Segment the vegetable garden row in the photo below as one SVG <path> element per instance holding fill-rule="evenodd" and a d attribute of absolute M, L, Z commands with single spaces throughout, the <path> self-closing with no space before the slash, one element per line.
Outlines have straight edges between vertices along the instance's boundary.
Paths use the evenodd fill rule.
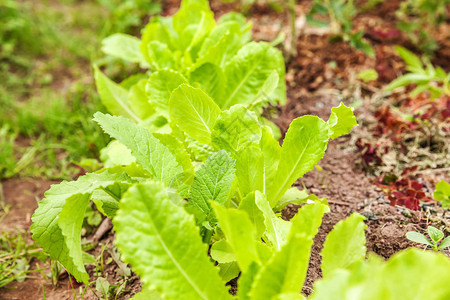
<path fill-rule="evenodd" d="M 446 227 L 428 227 L 428 238 L 413 230 L 406 235 L 411 241 L 424 244 L 436 251 L 413 248 L 399 251 L 387 260 L 367 251 L 365 231 L 371 216 L 354 212 L 336 224 L 327 235 L 320 252 L 321 279 L 314 282 L 311 293 L 303 292 L 314 244 L 323 219 L 334 207 L 327 200 L 298 187 L 298 182 L 311 171 L 323 169 L 318 164 L 328 153 L 329 143 L 349 134 L 358 126 L 353 107 L 340 104 L 332 108 L 325 119 L 312 115 L 297 116 L 280 129 L 268 112 L 276 106 L 282 112 L 286 111 L 288 77 L 283 52 L 273 43 L 252 40 L 252 25 L 241 13 L 231 12 L 215 17 L 207 0 L 182 0 L 179 10 L 173 15 L 152 17 L 139 38 L 123 33 L 115 33 L 102 41 L 102 51 L 107 55 L 139 66 L 139 71 L 130 75 L 119 84 L 106 76 L 99 66 L 94 66 L 94 77 L 98 93 L 108 113 L 96 112 L 93 119 L 112 140 L 101 152 L 102 166 L 73 180 L 51 186 L 33 214 L 31 229 L 33 240 L 76 281 L 90 287 L 93 273 L 85 270 L 90 260 L 83 241 L 85 219 L 93 204 L 104 217 L 112 220 L 115 244 L 123 261 L 139 276 L 143 288 L 132 299 L 450 299 L 447 276 L 450 271 L 450 259 L 443 253 L 450 245 L 450 237 L 445 238 Z M 418 168 L 404 169 L 403 177 L 389 177 L 388 166 L 384 154 L 397 151 L 394 144 L 383 146 L 359 139 L 356 144 L 364 168 L 378 176 L 378 188 L 384 191 L 392 205 L 404 206 L 407 212 L 422 209 L 424 203 L 435 203 L 436 210 L 445 211 L 450 204 L 450 185 L 443 179 L 434 189 L 434 201 L 423 184 L 407 176 Z M 421 59 L 403 47 L 396 47 L 397 52 L 407 65 L 407 74 L 399 77 L 384 88 L 384 93 L 414 84 L 407 97 L 414 98 L 430 95 L 427 104 L 435 108 L 444 142 L 439 143 L 445 166 L 448 162 L 448 144 L 449 74 L 443 69 Z M 351 26 L 356 11 L 345 11 L 347 1 L 314 1 L 308 20 L 314 24 L 323 21 L 315 16 L 328 12 L 334 36 L 339 36 L 353 47 L 372 56 L 376 54 L 361 32 L 355 33 Z M 410 118 L 397 119 L 391 111 L 378 112 L 374 138 L 389 135 L 394 139 L 406 131 L 436 119 L 422 112 Z M 370 82 L 375 70 L 359 73 L 362 81 Z M 428 37 L 425 51 L 434 51 L 437 46 Z M 282 212 L 295 206 L 296 212 L 288 218 L 282 216 Z"/>

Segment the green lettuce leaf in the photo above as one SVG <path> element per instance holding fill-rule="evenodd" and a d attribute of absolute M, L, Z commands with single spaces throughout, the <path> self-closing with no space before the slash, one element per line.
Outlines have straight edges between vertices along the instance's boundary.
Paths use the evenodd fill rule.
<path fill-rule="evenodd" d="M 253 261 L 259 264 L 261 263 L 258 251 L 258 242 L 256 239 L 256 231 L 246 212 L 231 208 L 226 208 L 214 203 L 213 204 L 213 208 L 218 218 L 221 229 L 225 235 L 227 241 L 234 253 L 240 269 L 245 273 Z"/>
<path fill-rule="evenodd" d="M 338 137 L 349 133 L 353 127 L 357 125 L 356 119 L 353 113 L 352 108 L 347 107 L 341 102 L 338 107 L 334 107 L 330 110 L 332 111 L 329 120 L 327 122 L 332 132 L 330 139 L 334 139 Z"/>
<path fill-rule="evenodd" d="M 290 231 L 292 224 L 291 222 L 284 221 L 284 220 L 276 216 L 271 208 L 269 203 L 264 195 L 257 190 L 255 193 L 255 201 L 258 208 L 262 211 L 264 218 L 264 223 L 266 228 L 265 241 L 269 244 L 276 250 L 280 250 L 282 246 L 286 243 L 287 237 Z"/>
<path fill-rule="evenodd" d="M 298 204 L 307 202 L 309 195 L 307 191 L 305 190 L 300 190 L 296 187 L 291 187 L 293 188 L 289 188 L 286 192 L 281 198 L 277 204 L 274 208 L 274 211 L 280 211 L 286 206 L 289 204 L 294 204 L 298 205 Z"/>
<path fill-rule="evenodd" d="M 124 116 L 138 122 L 142 121 L 133 111 L 128 100 L 128 91 L 105 76 L 98 68 L 99 67 L 94 66 L 94 75 L 96 86 L 102 102 L 111 114 L 117 115 Z"/>
<path fill-rule="evenodd" d="M 225 93 L 224 87 L 226 83 L 225 81 L 225 77 L 221 68 L 213 64 L 209 63 L 205 63 L 190 73 L 190 82 L 197 84 L 215 101 L 217 102 L 217 99 L 221 99 Z"/>
<path fill-rule="evenodd" d="M 436 276 L 436 274 L 446 274 L 450 268 L 450 261 L 446 256 L 438 253 L 434 253 L 413 248 L 398 252 L 386 262 L 379 258 L 357 263 L 349 269 L 341 269 L 337 270 L 329 277 L 319 281 L 315 284 L 314 293 L 309 299 L 314 300 L 343 299 L 365 299 L 369 300 L 390 299 L 425 299 L 442 300 L 450 298 L 450 289 L 447 283 L 449 279 L 445 276 Z"/>
<path fill-rule="evenodd" d="M 64 181 L 60 184 L 52 186 L 45 194 L 45 198 L 39 202 L 39 205 L 32 217 L 33 223 L 31 227 L 33 238 L 51 257 L 59 261 L 67 270 L 71 274 L 79 281 L 87 283 L 89 278 L 85 270 L 82 258 L 81 239 L 81 232 L 85 211 L 93 191 L 99 188 L 106 188 L 119 182 L 125 184 L 130 184 L 134 182 L 127 174 L 111 174 L 107 170 L 101 173 L 90 173 L 84 176 L 79 177 L 77 181 L 70 182 Z"/>
<path fill-rule="evenodd" d="M 227 78 L 227 96 L 218 104 L 223 109 L 227 109 L 236 104 L 240 104 L 247 105 L 252 103 L 259 93 L 260 89 L 272 73 L 273 69 L 279 72 L 279 77 L 284 79 L 284 60 L 282 55 L 277 49 L 272 47 L 268 44 L 260 42 L 260 43 L 251 42 L 244 46 L 239 51 L 225 67 L 225 75 Z M 284 93 L 279 92 L 275 96 L 281 103 L 285 103 L 285 80 L 280 80 L 280 91 L 283 89 Z"/>
<path fill-rule="evenodd" d="M 185 84 L 182 84 L 172 92 L 169 102 L 170 119 L 193 138 L 202 143 L 209 144 L 211 140 L 211 133 L 215 122 L 220 113 L 220 109 L 209 96 L 200 89 L 197 89 Z"/>
<path fill-rule="evenodd" d="M 218 264 L 219 270 L 219 274 L 224 282 L 227 283 L 231 280 L 239 276 L 240 270 L 238 264 L 234 261 L 235 262 L 224 263 L 220 263 Z"/>
<path fill-rule="evenodd" d="M 235 105 L 228 110 L 221 113 L 218 117 L 213 129 L 211 138 L 213 146 L 219 149 L 224 149 L 231 153 L 235 157 L 240 150 L 251 145 L 258 145 L 261 137 L 261 127 L 259 126 L 256 114 L 248 110 L 243 105 Z"/>
<path fill-rule="evenodd" d="M 251 293 L 252 299 L 272 299 L 278 295 L 286 293 L 298 293 L 301 291 L 306 275 L 309 264 L 310 253 L 314 237 L 317 233 L 322 220 L 323 214 L 329 209 L 324 205 L 318 204 L 302 206 L 297 215 L 291 220 L 292 224 L 287 241 L 280 250 L 278 250 L 261 270 L 256 277 L 252 287 Z"/>
<path fill-rule="evenodd" d="M 143 67 L 149 67 L 143 56 L 140 50 L 140 45 L 141 41 L 137 38 L 133 36 L 121 33 L 117 33 L 105 38 L 102 42 L 102 50 L 105 54 L 120 58 L 133 63 L 139 63 Z"/>
<path fill-rule="evenodd" d="M 277 180 L 272 181 L 268 187 L 267 196 L 270 202 L 271 207 L 274 207 L 280 199 L 296 180 L 312 169 L 321 160 L 325 153 L 329 138 L 329 126 L 321 119 L 315 116 L 303 116 L 292 121 L 284 139 L 280 154 L 280 160 L 275 177 Z"/>
<path fill-rule="evenodd" d="M 245 198 L 243 198 L 239 204 L 238 210 L 246 211 L 255 228 L 256 236 L 259 240 L 265 231 L 265 218 L 263 212 L 259 208 L 256 203 L 256 196 L 261 198 L 261 194 L 255 195 L 256 191 L 248 194 Z"/>
<path fill-rule="evenodd" d="M 159 113 L 169 119 L 169 100 L 172 93 L 177 87 L 184 83 L 187 83 L 187 81 L 181 74 L 174 70 L 167 69 L 163 69 L 155 72 L 150 75 L 146 88 L 146 92 L 150 102 L 154 105 Z"/>
<path fill-rule="evenodd" d="M 176 299 L 182 295 L 187 299 L 232 299 L 219 276 L 218 271 L 209 260 L 207 254 L 207 246 L 201 240 L 193 218 L 181 208 L 170 201 L 167 190 L 161 183 L 147 182 L 131 187 L 120 203 L 120 208 L 113 222 L 116 230 L 116 243 L 125 262 L 130 263 L 134 270 L 140 277 L 142 282 L 148 289 L 157 291 L 163 298 Z"/>
<path fill-rule="evenodd" d="M 354 213 L 345 220 L 338 222 L 333 229 L 328 235 L 321 253 L 322 259 L 321 267 L 324 278 L 331 275 L 336 269 L 344 269 L 352 265 L 353 263 L 361 261 L 365 258 L 366 250 L 365 244 L 366 240 L 364 230 L 367 227 L 364 223 L 365 218 L 360 214 Z"/>
<path fill-rule="evenodd" d="M 263 174 L 264 180 L 264 188 L 262 192 L 266 194 L 270 185 L 274 182 L 277 171 L 280 158 L 281 148 L 277 140 L 275 140 L 271 131 L 269 127 L 265 126 L 262 129 L 262 133 L 260 143 L 260 147 L 263 153 L 264 159 L 264 170 Z"/>
<path fill-rule="evenodd" d="M 230 263 L 236 261 L 236 257 L 233 251 L 233 250 L 229 244 L 226 240 L 222 239 L 214 243 L 211 247 L 210 252 L 211 258 L 212 258 L 219 263 Z"/>
<path fill-rule="evenodd" d="M 141 80 L 131 87 L 128 94 L 128 101 L 133 111 L 140 119 L 144 120 L 154 115 L 156 111 L 154 105 L 150 103 L 146 93 L 147 80 Z"/>
<path fill-rule="evenodd" d="M 236 165 L 236 176 L 240 194 L 242 198 L 246 197 L 250 192 L 258 190 L 259 191 L 263 191 L 264 185 L 264 158 L 260 148 L 252 145 L 242 149 L 237 156 Z"/>

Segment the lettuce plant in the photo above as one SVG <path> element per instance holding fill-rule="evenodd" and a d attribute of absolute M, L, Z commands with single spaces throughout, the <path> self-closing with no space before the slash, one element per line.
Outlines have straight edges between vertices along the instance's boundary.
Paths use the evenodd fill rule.
<path fill-rule="evenodd" d="M 99 69 L 95 67 L 95 78 L 100 97 L 110 113 L 127 117 L 145 125 L 150 130 L 163 132 L 169 116 L 168 105 L 172 92 L 183 83 L 201 89 L 208 94 L 221 110 L 226 110 L 236 104 L 242 104 L 261 114 L 261 108 L 269 104 L 285 103 L 286 97 L 284 76 L 285 72 L 284 60 L 280 51 L 266 42 L 252 42 L 250 34 L 251 24 L 247 23 L 242 15 L 235 13 L 226 14 L 216 22 L 207 0 L 183 0 L 179 11 L 171 17 L 153 17 L 143 31 L 141 39 L 123 34 L 114 34 L 103 41 L 103 50 L 106 54 L 121 58 L 133 63 L 138 63 L 143 68 L 148 70 L 146 74 L 136 74 L 125 80 L 119 85 L 107 78 Z"/>
<path fill-rule="evenodd" d="M 328 210 L 326 205 L 318 203 L 303 206 L 290 222 L 285 222 L 275 216 L 267 219 L 264 210 L 252 210 L 264 214 L 263 230 L 258 230 L 258 218 L 238 208 L 226 208 L 214 202 L 213 206 L 225 239 L 215 242 L 210 252 L 213 259 L 220 263 L 215 267 L 207 257 L 208 249 L 200 239 L 193 217 L 171 201 L 166 188 L 155 181 L 134 185 L 125 195 L 114 223 L 117 229 L 117 244 L 123 254 L 123 258 L 132 265 L 144 283 L 142 292 L 134 298 L 145 299 L 157 296 L 164 299 L 176 299 L 182 297 L 192 299 L 306 299 L 300 293 L 306 276 L 313 239 L 320 225 L 323 214 Z M 450 261 L 443 255 L 423 252 L 413 249 L 397 254 L 386 263 L 376 256 L 371 256 L 365 261 L 366 252 L 363 217 L 357 213 L 343 221 L 339 222 L 328 236 L 321 254 L 323 279 L 317 282 L 310 299 L 349 299 L 350 295 L 352 299 L 410 299 L 414 297 L 430 299 L 446 299 L 450 294 L 450 290 L 445 283 L 445 276 L 435 277 L 436 272 L 444 274 L 450 266 Z M 263 231 L 268 235 L 275 230 L 286 234 L 280 235 L 282 244 L 276 247 L 261 242 L 257 233 Z M 239 274 L 237 297 L 229 295 L 224 284 Z M 409 285 L 412 278 L 418 281 L 414 286 Z M 256 200 L 257 206 L 263 203 L 267 202 Z M 255 199 L 261 198 L 257 191 Z"/>
<path fill-rule="evenodd" d="M 312 169 L 323 156 L 329 139 L 348 133 L 356 123 L 352 111 L 343 105 L 333 108 L 328 122 L 313 116 L 303 116 L 292 121 L 281 146 L 273 137 L 269 128 L 259 123 L 254 113 L 237 104 L 224 112 L 214 108 L 216 104 L 201 90 L 185 85 L 179 87 L 180 96 L 169 100 L 170 127 L 174 129 L 170 134 L 154 133 L 124 117 L 97 113 L 95 119 L 105 131 L 128 149 L 134 160 L 82 176 L 75 181 L 52 186 L 45 196 L 32 218 L 32 236 L 49 255 L 57 260 L 79 281 L 88 282 L 90 276 L 85 272 L 80 234 L 85 211 L 91 199 L 104 215 L 113 219 L 117 245 L 125 262 L 130 264 L 143 282 L 143 290 L 135 299 L 163 298 L 168 299 L 232 299 L 224 283 L 239 276 L 237 298 L 242 299 L 305 299 L 299 294 L 305 279 L 312 245 L 323 215 L 329 210 L 326 201 L 290 187 L 296 180 Z M 386 263 L 375 258 L 365 261 L 365 242 L 363 217 L 355 213 L 345 221 L 340 222 L 329 235 L 322 251 L 322 270 L 324 279 L 318 283 L 311 299 L 330 299 L 330 289 L 339 294 L 355 293 L 361 299 L 366 288 L 379 298 L 383 295 L 392 300 L 413 294 L 434 299 L 443 299 L 450 294 L 443 277 L 431 282 L 424 274 L 449 268 L 448 258 L 409 251 Z M 289 203 L 305 203 L 312 203 L 303 206 L 291 221 L 284 221 L 276 212 Z M 208 148 L 208 157 L 204 162 L 196 163 L 191 160 L 192 146 L 201 143 Z M 414 289 L 397 290 L 411 281 L 397 275 L 410 273 L 424 281 L 424 285 L 415 285 Z M 170 104 L 184 97 L 190 100 L 187 106 Z M 185 110 L 187 118 L 177 117 L 177 109 Z M 212 264 L 207 252 L 217 264 Z M 410 264 L 415 260 L 420 260 L 420 264 Z M 197 91 L 197 97 L 191 96 Z"/>
<path fill-rule="evenodd" d="M 170 99 L 169 104 L 178 103 L 170 107 L 171 125 L 175 130 L 170 134 L 152 134 L 145 128 L 134 123 L 127 118 L 97 113 L 95 119 L 107 133 L 117 140 L 129 150 L 136 161 L 128 165 L 121 164 L 83 176 L 74 182 L 64 182 L 51 188 L 45 195 L 34 215 L 32 229 L 34 239 L 54 258 L 59 261 L 77 280 L 86 281 L 87 277 L 83 264 L 80 237 L 82 222 L 87 205 L 91 199 L 100 211 L 108 217 L 114 217 L 121 199 L 130 186 L 150 180 L 169 188 L 168 197 L 175 203 L 182 204 L 188 212 L 194 216 L 204 241 L 208 243 L 217 232 L 217 218 L 213 204 L 229 207 L 240 207 L 250 211 L 256 207 L 251 202 L 257 191 L 262 194 L 266 218 L 274 217 L 273 208 L 279 209 L 291 202 L 298 203 L 306 200 L 309 196 L 289 189 L 296 180 L 312 169 L 323 156 L 329 139 L 348 133 L 356 123 L 352 111 L 343 105 L 333 109 L 328 123 L 315 116 L 304 116 L 293 120 L 281 147 L 273 137 L 269 128 L 260 125 L 254 113 L 237 104 L 226 111 L 220 111 L 215 103 L 201 90 L 181 85 L 179 97 Z M 190 154 L 192 146 L 200 143 L 208 147 L 209 157 L 196 172 Z M 277 224 L 273 232 L 264 239 L 272 245 L 281 245 Z M 185 205 L 183 199 L 189 199 Z"/>

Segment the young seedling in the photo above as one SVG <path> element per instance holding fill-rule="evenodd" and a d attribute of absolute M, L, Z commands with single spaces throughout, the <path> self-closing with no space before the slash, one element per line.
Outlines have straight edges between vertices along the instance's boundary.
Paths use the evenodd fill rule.
<path fill-rule="evenodd" d="M 406 237 L 411 241 L 429 246 L 435 251 L 443 250 L 448 247 L 450 247 L 450 236 L 444 239 L 444 233 L 440 230 L 432 226 L 428 226 L 427 230 L 430 237 L 430 240 L 424 235 L 420 233 L 413 231 L 407 232 Z"/>
<path fill-rule="evenodd" d="M 415 97 L 421 93 L 426 92 L 430 93 L 433 99 L 445 95 L 450 95 L 450 74 L 446 73 L 441 67 L 435 67 L 428 61 L 424 61 L 403 47 L 397 46 L 394 48 L 406 64 L 406 70 L 410 72 L 399 77 L 386 86 L 384 90 L 393 90 L 400 87 L 405 87 L 414 83 L 417 86 L 409 93 L 410 97 Z"/>

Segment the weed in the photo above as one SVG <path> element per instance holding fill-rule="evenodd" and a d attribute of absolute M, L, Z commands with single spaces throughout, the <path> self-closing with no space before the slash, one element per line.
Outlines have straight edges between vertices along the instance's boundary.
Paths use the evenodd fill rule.
<path fill-rule="evenodd" d="M 430 238 L 429 239 L 424 235 L 420 233 L 413 231 L 408 232 L 406 235 L 407 238 L 412 241 L 421 244 L 431 247 L 435 251 L 443 250 L 448 247 L 450 247 L 450 236 L 444 239 L 444 233 L 440 230 L 432 226 L 428 226 L 427 230 Z"/>

